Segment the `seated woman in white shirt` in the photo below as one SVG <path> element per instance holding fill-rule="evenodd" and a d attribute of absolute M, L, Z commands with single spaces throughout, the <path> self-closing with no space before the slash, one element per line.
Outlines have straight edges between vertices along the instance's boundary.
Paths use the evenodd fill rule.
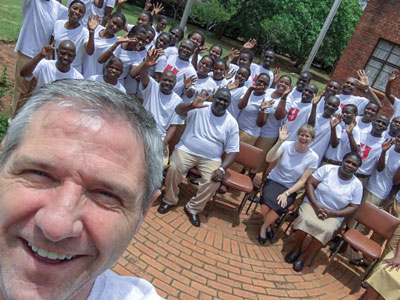
<path fill-rule="evenodd" d="M 268 176 L 264 184 L 260 201 L 263 218 L 264 221 L 260 229 L 259 239 L 258 240 L 260 244 L 264 244 L 269 237 L 272 241 L 274 234 L 270 225 L 281 215 L 287 211 L 288 207 L 294 203 L 297 191 L 303 188 L 308 178 L 318 166 L 318 155 L 308 147 L 314 138 L 315 134 L 313 127 L 309 125 L 303 125 L 298 131 L 298 142 L 284 140 L 288 139 L 289 133 L 286 126 L 282 126 L 279 131 L 279 137 L 277 142 L 266 155 L 266 161 L 270 163 L 278 160 L 277 164 Z"/>
<path fill-rule="evenodd" d="M 330 165 L 325 165 L 319 168 L 308 180 L 305 187 L 307 196 L 304 200 L 299 209 L 299 215 L 294 224 L 296 243 L 294 249 L 285 257 L 285 261 L 289 263 L 293 263 L 293 269 L 298 272 L 302 270 L 307 258 L 328 243 L 332 238 L 334 233 L 341 225 L 344 218 L 353 214 L 361 203 L 363 190 L 361 182 L 354 174 L 362 163 L 362 159 L 358 153 L 351 152 L 344 155 L 343 161 L 340 166 Z M 312 237 L 311 241 L 306 249 L 302 251 L 303 242 L 308 234 Z"/>
<path fill-rule="evenodd" d="M 114 56 L 108 62 L 104 71 L 104 75 L 93 75 L 87 79 L 105 83 L 106 83 L 110 84 L 114 86 L 118 89 L 125 93 L 126 93 L 126 89 L 124 87 L 118 80 L 121 75 L 123 71 L 123 64 L 122 60 Z"/>
<path fill-rule="evenodd" d="M 82 73 L 82 65 L 83 55 L 85 51 L 89 55 L 93 55 L 95 46 L 94 39 L 94 32 L 99 24 L 99 20 L 98 16 L 91 16 L 87 24 L 87 28 L 83 27 L 80 22 L 86 11 L 85 4 L 79 0 L 75 0 L 71 2 L 68 11 L 68 20 L 57 20 L 53 29 L 52 38 L 55 42 L 55 46 L 57 49 L 61 41 L 66 40 L 70 40 L 74 42 L 76 49 L 76 56 L 73 62 L 72 66 Z"/>

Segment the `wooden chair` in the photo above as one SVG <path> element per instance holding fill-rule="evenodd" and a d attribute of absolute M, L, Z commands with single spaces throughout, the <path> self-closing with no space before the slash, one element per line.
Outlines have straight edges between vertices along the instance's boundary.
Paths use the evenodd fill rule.
<path fill-rule="evenodd" d="M 245 195 L 242 200 L 238 208 L 238 216 L 241 212 L 254 189 L 253 186 L 253 179 L 251 176 L 234 171 L 228 168 L 221 183 L 231 189 L 237 190 L 241 192 L 245 192 Z M 241 142 L 240 145 L 240 150 L 236 157 L 235 162 L 249 169 L 255 169 L 258 165 L 261 159 L 265 159 L 263 156 L 263 151 L 260 149 L 251 145 Z M 212 209 L 215 203 L 217 196 L 217 191 L 214 195 L 212 200 L 208 207 L 206 214 L 207 218 L 209 213 Z"/>
<path fill-rule="evenodd" d="M 330 260 L 323 272 L 324 275 L 344 242 L 346 242 L 355 249 L 361 252 L 366 257 L 370 258 L 372 262 L 360 278 L 357 283 L 351 291 L 350 294 L 357 292 L 360 288 L 361 284 L 369 274 L 381 257 L 382 251 L 381 246 L 357 230 L 357 225 L 360 223 L 372 230 L 381 236 L 386 240 L 390 239 L 397 227 L 400 223 L 400 219 L 399 219 L 379 208 L 373 204 L 366 202 L 359 208 L 355 215 L 356 224 L 354 228 L 348 230 L 342 235 L 342 239 L 337 246 L 334 253 L 331 254 Z"/>

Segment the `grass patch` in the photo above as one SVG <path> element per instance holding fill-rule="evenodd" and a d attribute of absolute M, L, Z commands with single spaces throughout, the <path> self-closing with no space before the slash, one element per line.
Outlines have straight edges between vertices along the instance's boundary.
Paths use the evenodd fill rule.
<path fill-rule="evenodd" d="M 7 1 L 1 1 L 0 6 L 0 20 L 2 20 L 2 24 L 0 27 L 0 40 L 8 42 L 17 40 L 22 23 L 22 19 L 21 2 L 20 0 L 11 0 Z M 33 0 L 36 1 L 38 0 Z"/>

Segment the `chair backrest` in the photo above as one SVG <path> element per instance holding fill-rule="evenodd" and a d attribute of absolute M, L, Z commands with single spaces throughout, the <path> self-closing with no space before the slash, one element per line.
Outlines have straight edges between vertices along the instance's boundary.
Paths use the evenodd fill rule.
<path fill-rule="evenodd" d="M 360 223 L 377 233 L 384 238 L 387 239 L 391 238 L 394 232 L 400 223 L 400 219 L 397 218 L 385 211 L 379 208 L 373 204 L 365 201 L 357 211 L 355 215 L 355 219 Z"/>
<path fill-rule="evenodd" d="M 261 160 L 265 158 L 263 154 L 263 150 L 251 145 L 241 142 L 240 143 L 240 150 L 236 157 L 235 162 L 240 164 L 247 168 L 252 169 L 256 169 L 258 166 Z"/>

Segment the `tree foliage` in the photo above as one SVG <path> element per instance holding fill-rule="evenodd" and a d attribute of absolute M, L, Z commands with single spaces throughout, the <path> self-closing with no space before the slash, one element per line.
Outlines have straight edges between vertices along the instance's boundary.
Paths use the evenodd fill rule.
<path fill-rule="evenodd" d="M 245 1 L 239 0 L 207 0 L 197 4 L 192 14 L 192 18 L 196 20 L 208 29 L 213 28 L 221 22 L 227 22 L 225 34 L 234 38 L 240 38 L 244 40 L 251 38 L 256 38 L 260 47 L 273 48 L 281 52 L 286 53 L 296 60 L 298 66 L 304 63 L 335 0 L 249 0 Z M 341 55 L 361 15 L 362 11 L 359 0 L 343 0 L 316 57 L 316 61 L 327 68 L 332 68 Z"/>

